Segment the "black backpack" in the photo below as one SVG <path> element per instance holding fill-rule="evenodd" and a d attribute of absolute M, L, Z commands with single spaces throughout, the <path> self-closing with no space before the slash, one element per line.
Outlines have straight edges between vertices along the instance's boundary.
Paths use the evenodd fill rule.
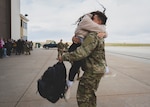
<path fill-rule="evenodd" d="M 59 99 L 60 98 L 65 98 L 64 95 L 67 88 L 66 81 L 66 68 L 63 62 L 61 63 L 59 62 L 57 63 L 51 67 L 50 67 L 46 70 L 42 76 L 37 82 L 37 86 L 39 94 L 44 98 L 45 98 L 49 101 L 53 103 L 56 103 Z"/>

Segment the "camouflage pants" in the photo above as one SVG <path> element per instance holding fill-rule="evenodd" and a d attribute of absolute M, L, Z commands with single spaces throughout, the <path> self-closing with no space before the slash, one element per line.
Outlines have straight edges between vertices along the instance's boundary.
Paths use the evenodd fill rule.
<path fill-rule="evenodd" d="M 97 74 L 86 72 L 88 71 L 85 71 L 79 83 L 77 93 L 77 99 L 78 107 L 96 107 L 96 98 L 95 91 L 97 91 L 98 86 L 102 76 L 105 74 L 101 73 L 97 73 Z"/>
<path fill-rule="evenodd" d="M 58 50 L 58 57 L 63 55 L 63 50 Z"/>

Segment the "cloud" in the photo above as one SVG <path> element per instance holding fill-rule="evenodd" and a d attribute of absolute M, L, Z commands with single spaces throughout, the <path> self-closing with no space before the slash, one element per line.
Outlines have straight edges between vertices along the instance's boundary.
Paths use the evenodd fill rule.
<path fill-rule="evenodd" d="M 127 1 L 120 0 L 116 0 L 118 1 L 111 3 L 113 4 L 109 3 L 108 2 L 107 9 L 109 9 L 109 10 L 107 14 L 109 15 L 108 18 L 109 18 L 108 21 L 109 23 L 107 27 L 109 32 L 111 41 L 128 42 L 138 42 L 140 41 L 150 43 L 150 39 L 148 39 L 150 34 L 149 28 L 150 26 L 150 15 L 147 14 L 150 12 L 150 7 L 148 6 L 149 2 L 148 0 L 142 0 L 144 1 L 138 0 L 125 0 Z M 113 39 L 116 38 L 116 40 Z M 128 39 L 125 39 L 126 38 Z"/>
<path fill-rule="evenodd" d="M 73 25 L 78 18 L 84 14 L 92 11 L 99 10 L 103 11 L 103 9 L 96 1 L 96 0 L 46 0 L 21 0 L 21 13 L 24 14 L 28 13 L 28 19 L 30 20 L 28 24 L 28 29 L 29 39 L 36 40 L 44 40 L 49 39 L 47 35 L 56 35 L 54 36 L 50 36 L 50 39 L 56 39 L 63 38 L 66 40 L 71 41 L 71 37 L 73 36 L 76 25 Z M 149 38 L 150 32 L 149 30 L 150 26 L 150 5 L 149 7 L 150 1 L 148 0 L 99 0 L 106 8 L 106 14 L 108 18 L 107 25 L 107 31 L 109 35 L 106 39 L 106 41 L 111 42 L 136 42 L 141 41 L 150 43 L 150 40 L 145 38 Z M 144 37 L 139 39 L 140 35 Z M 62 35 L 64 36 L 59 36 Z"/>

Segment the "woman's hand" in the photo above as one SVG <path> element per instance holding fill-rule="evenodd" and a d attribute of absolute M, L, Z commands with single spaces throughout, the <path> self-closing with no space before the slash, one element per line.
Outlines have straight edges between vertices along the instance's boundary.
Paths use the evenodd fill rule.
<path fill-rule="evenodd" d="M 100 32 L 96 35 L 101 38 L 102 38 L 106 37 L 106 33 L 104 32 Z"/>
<path fill-rule="evenodd" d="M 80 39 L 78 37 L 74 36 L 73 35 L 72 41 L 77 44 L 80 43 Z"/>

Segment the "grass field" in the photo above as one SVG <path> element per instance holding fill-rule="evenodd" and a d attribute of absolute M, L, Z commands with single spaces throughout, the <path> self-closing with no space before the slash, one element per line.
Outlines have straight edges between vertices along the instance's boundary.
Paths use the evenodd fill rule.
<path fill-rule="evenodd" d="M 146 44 L 134 43 L 105 43 L 105 46 L 150 46 L 150 44 Z"/>

